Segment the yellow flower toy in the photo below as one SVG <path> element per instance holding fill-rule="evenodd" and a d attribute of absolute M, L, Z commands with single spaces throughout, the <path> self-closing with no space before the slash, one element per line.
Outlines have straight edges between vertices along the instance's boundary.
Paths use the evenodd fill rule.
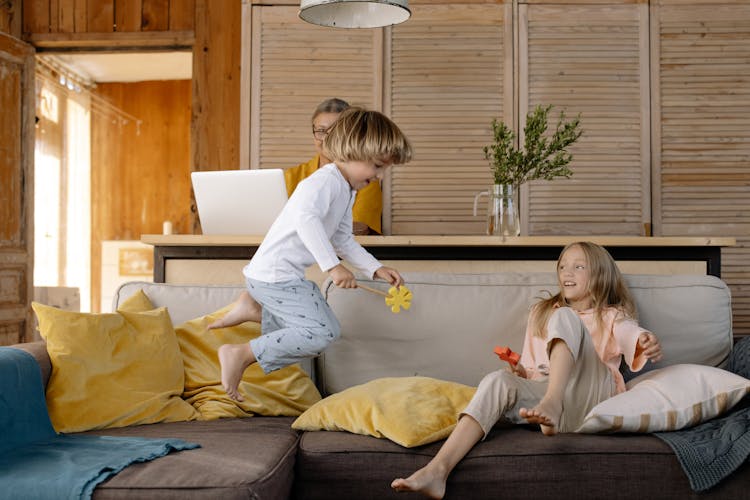
<path fill-rule="evenodd" d="M 407 310 L 411 307 L 412 293 L 405 285 L 401 285 L 399 288 L 391 287 L 387 293 L 377 289 L 357 283 L 357 287 L 362 289 L 385 297 L 385 304 L 390 307 L 393 313 L 399 313 L 401 308 Z"/>

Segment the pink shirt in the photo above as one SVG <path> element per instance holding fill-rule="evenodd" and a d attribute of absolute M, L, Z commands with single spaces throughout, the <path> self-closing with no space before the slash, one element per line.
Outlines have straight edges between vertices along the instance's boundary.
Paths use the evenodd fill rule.
<path fill-rule="evenodd" d="M 643 333 L 649 331 L 639 326 L 635 320 L 624 317 L 620 311 L 613 307 L 609 307 L 604 310 L 601 323 L 602 327 L 598 328 L 593 309 L 577 312 L 590 334 L 596 351 L 600 359 L 609 369 L 616 383 L 617 393 L 625 392 L 626 388 L 624 380 L 619 370 L 620 363 L 622 357 L 633 372 L 641 370 L 648 359 L 641 353 L 635 357 L 638 338 Z M 547 340 L 533 335 L 529 320 L 527 326 L 522 355 L 520 361 L 527 373 L 527 377 L 532 380 L 546 378 L 549 372 L 549 358 L 547 352 Z"/>

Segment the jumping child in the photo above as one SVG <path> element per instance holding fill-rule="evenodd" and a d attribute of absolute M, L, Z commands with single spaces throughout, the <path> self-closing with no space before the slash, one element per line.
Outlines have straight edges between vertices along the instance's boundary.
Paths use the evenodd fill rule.
<path fill-rule="evenodd" d="M 357 288 L 357 283 L 353 273 L 341 263 L 339 256 L 369 276 L 382 279 L 397 287 L 404 283 L 398 270 L 383 265 L 354 240 L 352 233 L 352 207 L 357 191 L 382 178 L 385 170 L 395 163 L 402 164 L 411 160 L 412 148 L 407 138 L 391 120 L 379 112 L 351 107 L 344 111 L 328 131 L 323 144 L 326 155 L 332 162 L 320 168 L 299 183 L 252 258 L 243 270 L 247 288 L 224 317 L 210 325 L 209 329 L 232 326 L 247 321 L 260 322 L 262 335 L 245 344 L 224 344 L 218 349 L 222 384 L 228 395 L 239 402 L 244 399 L 237 389 L 246 367 L 256 362 L 268 373 L 304 359 L 318 355 L 340 336 L 340 326 L 316 284 L 305 279 L 305 269 L 315 263 L 328 274 L 335 285 L 344 288 Z"/>

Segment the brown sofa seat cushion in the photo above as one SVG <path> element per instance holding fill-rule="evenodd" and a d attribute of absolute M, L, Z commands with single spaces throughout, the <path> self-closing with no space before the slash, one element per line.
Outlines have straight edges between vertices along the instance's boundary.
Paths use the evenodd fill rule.
<path fill-rule="evenodd" d="M 293 417 L 252 417 L 243 419 L 223 419 L 205 422 L 196 421 L 146 425 L 89 432 L 85 434 L 163 438 L 172 437 L 201 444 L 201 448 L 173 453 L 150 462 L 131 465 L 95 488 L 93 499 L 218 499 L 285 499 L 290 495 L 299 434 L 290 427 Z"/>
<path fill-rule="evenodd" d="M 449 478 L 446 497 L 472 500 L 525 497 L 539 499 L 582 498 L 632 499 L 637 498 L 681 499 L 699 498 L 744 498 L 750 487 L 750 465 L 746 463 L 718 487 L 700 495 L 690 489 L 689 482 L 671 449 L 659 439 L 649 435 L 590 435 L 568 434 L 546 437 L 530 426 L 512 426 L 493 430 L 486 440 L 474 447 Z M 387 440 L 341 432 L 304 432 L 300 442 L 295 473 L 294 495 L 299 499 L 355 498 L 361 499 L 407 498 L 411 496 L 392 492 L 390 483 L 395 477 L 404 477 L 425 464 L 434 456 L 443 441 L 420 447 L 407 449 Z"/>

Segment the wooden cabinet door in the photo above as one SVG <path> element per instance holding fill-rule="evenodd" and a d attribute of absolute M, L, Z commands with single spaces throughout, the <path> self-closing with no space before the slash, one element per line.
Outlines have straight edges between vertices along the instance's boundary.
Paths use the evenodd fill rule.
<path fill-rule="evenodd" d="M 551 127 L 555 126 L 561 109 L 569 118 L 581 114 L 582 138 L 571 147 L 573 176 L 569 180 L 533 181 L 522 187 L 522 234 L 538 235 L 553 234 L 582 234 L 647 235 L 651 219 L 650 204 L 650 143 L 648 9 L 647 3 L 618 0 L 585 3 L 574 0 L 539 0 L 519 5 L 519 130 L 524 129 L 526 113 L 539 104 L 555 106 L 550 117 Z"/>
<path fill-rule="evenodd" d="M 317 105 L 326 98 L 338 97 L 352 104 L 374 109 L 381 108 L 382 30 L 334 30 L 308 24 L 297 17 L 297 7 L 254 5 L 251 12 L 252 54 L 246 63 L 251 67 L 250 152 L 249 168 L 288 168 L 307 161 L 315 155 L 311 124 L 311 116 Z"/>
<path fill-rule="evenodd" d="M 478 216 L 473 215 L 474 194 L 487 190 L 492 181 L 490 166 L 482 151 L 492 140 L 491 123 L 493 118 L 509 123 L 513 122 L 513 70 L 512 9 L 510 3 L 463 4 L 452 2 L 438 5 L 413 5 L 413 19 L 389 29 L 385 68 L 385 110 L 409 137 L 415 149 L 415 158 L 409 165 L 397 165 L 389 170 L 389 182 L 385 182 L 383 222 L 386 234 L 483 234 L 486 229 L 486 198 L 482 199 Z"/>
<path fill-rule="evenodd" d="M 33 294 L 33 171 L 34 123 L 34 50 L 31 46 L 0 32 L 0 345 L 7 345 L 32 339 L 32 326 L 30 304 Z"/>

